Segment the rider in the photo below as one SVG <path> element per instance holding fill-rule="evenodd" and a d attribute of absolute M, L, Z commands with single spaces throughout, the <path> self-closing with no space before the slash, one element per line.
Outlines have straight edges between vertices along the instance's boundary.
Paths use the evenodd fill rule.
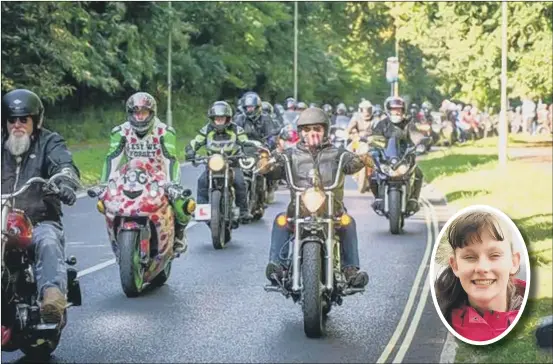
<path fill-rule="evenodd" d="M 364 100 L 359 103 L 359 108 L 357 113 L 353 115 L 353 116 L 349 122 L 346 132 L 349 135 L 353 134 L 357 134 L 361 138 L 366 138 L 372 134 L 373 114 L 373 107 L 372 103 L 368 100 Z M 355 130 L 355 132 L 352 131 Z"/>
<path fill-rule="evenodd" d="M 204 126 L 185 148 L 186 160 L 193 161 L 196 153 L 200 148 L 205 146 L 208 155 L 215 153 L 219 153 L 222 147 L 228 155 L 236 154 L 241 147 L 249 140 L 243 129 L 239 126 L 231 122 L 232 114 L 232 109 L 228 103 L 224 101 L 217 101 L 213 103 L 208 112 L 209 123 Z M 243 223 L 247 223 L 253 218 L 248 209 L 246 187 L 242 170 L 238 167 L 233 166 L 234 176 L 234 186 L 236 193 L 236 204 L 240 211 L 240 219 Z M 197 204 L 203 204 L 208 203 L 209 184 L 207 167 L 198 179 L 197 192 Z"/>
<path fill-rule="evenodd" d="M 276 136 L 280 130 L 270 115 L 265 115 L 262 110 L 262 101 L 258 94 L 254 92 L 249 92 L 244 95 L 243 107 L 245 112 L 242 117 L 236 120 L 236 124 L 243 129 L 249 140 L 256 140 L 263 143 L 267 143 L 272 148 L 276 142 Z"/>
<path fill-rule="evenodd" d="M 169 185 L 166 189 L 175 215 L 175 236 L 173 248 L 178 255 L 187 249 L 187 243 L 185 235 L 185 230 L 191 216 L 185 211 L 191 191 L 182 187 L 181 182 L 180 167 L 177 159 L 175 130 L 161 121 L 157 116 L 157 103 L 153 96 L 144 92 L 138 92 L 129 97 L 126 103 L 127 120 L 122 124 L 112 128 L 110 139 L 110 147 L 106 157 L 102 171 L 101 183 L 105 185 L 114 172 L 127 161 L 137 159 L 157 164 L 165 171 Z"/>
<path fill-rule="evenodd" d="M 356 173 L 366 165 L 372 166 L 373 161 L 369 155 L 358 156 L 342 148 L 338 149 L 329 142 L 329 132 L 330 122 L 324 111 L 318 108 L 310 108 L 302 113 L 298 121 L 298 129 L 301 136 L 296 148 L 283 151 L 291 161 L 292 172 L 296 184 L 303 187 L 307 184 L 308 175 L 307 171 L 313 168 L 315 160 L 319 160 L 318 168 L 326 185 L 334 180 L 335 174 L 341 155 L 345 153 L 343 171 L 347 174 Z M 359 270 L 358 242 L 355 221 L 352 216 L 352 223 L 339 230 L 340 241 L 343 245 L 342 258 L 343 269 L 347 280 L 353 287 L 364 287 L 369 282 L 367 273 Z M 282 279 L 283 267 L 284 263 L 279 254 L 293 232 L 287 227 L 281 227 L 277 225 L 278 214 L 274 221 L 271 240 L 269 264 L 266 269 L 266 277 L 275 284 L 271 278 L 273 272 Z M 279 163 L 271 167 L 267 163 L 267 159 L 260 159 L 261 173 L 266 173 L 269 179 L 283 179 L 285 175 L 283 166 Z M 336 215 L 347 212 L 343 203 L 344 187 L 344 178 L 335 192 Z M 294 198 L 288 206 L 287 215 L 293 215 L 294 207 Z M 276 153 L 277 159 L 282 159 Z"/>
<path fill-rule="evenodd" d="M 414 144 L 413 137 L 421 135 L 406 114 L 406 102 L 400 97 L 391 96 L 386 99 L 385 104 L 385 110 L 388 115 L 388 117 L 378 122 L 373 126 L 372 135 L 380 135 L 388 139 L 394 136 L 398 137 L 403 148 Z M 415 169 L 415 179 L 413 187 L 413 191 L 407 203 L 406 210 L 416 213 L 420 209 L 419 202 L 418 203 L 423 181 L 423 173 L 418 164 Z M 378 196 L 373 203 L 373 208 L 378 209 L 382 209 L 383 197 L 378 194 L 378 187 L 373 179 L 371 182 L 371 189 L 375 197 Z"/>
<path fill-rule="evenodd" d="M 80 178 L 80 172 L 74 163 L 62 137 L 58 134 L 43 128 L 44 108 L 40 98 L 34 93 L 25 89 L 16 89 L 6 94 L 2 100 L 2 181 L 1 190 L 2 194 L 9 194 L 19 190 L 31 177 L 41 177 L 46 179 L 60 172 L 68 173 L 77 180 Z M 57 183 L 60 190 L 59 195 L 54 195 L 44 191 L 40 185 L 36 184 L 14 199 L 14 207 L 24 211 L 33 224 L 32 243 L 35 260 L 34 269 L 41 306 L 41 315 L 45 323 L 60 323 L 67 303 L 67 275 L 65 263 L 65 239 L 61 216 L 63 215 L 60 201 L 68 205 L 73 205 L 76 200 L 76 186 L 67 179 L 60 179 Z"/>

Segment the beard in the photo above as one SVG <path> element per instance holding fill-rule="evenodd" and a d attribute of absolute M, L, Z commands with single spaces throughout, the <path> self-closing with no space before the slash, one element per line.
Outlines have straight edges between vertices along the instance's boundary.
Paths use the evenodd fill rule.
<path fill-rule="evenodd" d="M 17 136 L 12 133 L 11 132 L 6 142 L 6 146 L 8 150 L 12 155 L 16 157 L 21 155 L 28 151 L 30 147 L 31 139 L 29 135 L 25 133 L 25 134 L 21 136 Z"/>

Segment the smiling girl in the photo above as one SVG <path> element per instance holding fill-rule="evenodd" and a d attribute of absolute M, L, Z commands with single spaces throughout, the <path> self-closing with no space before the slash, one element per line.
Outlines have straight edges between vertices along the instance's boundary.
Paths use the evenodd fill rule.
<path fill-rule="evenodd" d="M 520 253 L 514 252 L 512 240 L 508 233 L 509 229 L 490 213 L 481 211 L 461 214 L 451 225 L 448 231 L 448 241 L 453 251 L 449 259 L 449 266 L 444 270 L 435 283 L 436 298 L 442 313 L 448 322 L 456 332 L 467 339 L 475 341 L 488 341 L 502 334 L 514 321 L 522 305 L 526 286 L 525 281 L 515 278 L 520 268 Z"/>

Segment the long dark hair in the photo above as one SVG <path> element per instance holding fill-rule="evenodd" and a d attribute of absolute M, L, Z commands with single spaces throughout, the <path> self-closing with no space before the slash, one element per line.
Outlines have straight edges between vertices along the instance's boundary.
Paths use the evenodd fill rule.
<path fill-rule="evenodd" d="M 461 249 L 474 243 L 482 243 L 481 236 L 485 231 L 495 240 L 503 242 L 506 238 L 496 217 L 490 213 L 482 211 L 473 211 L 459 216 L 449 227 L 447 231 L 447 239 L 452 249 L 454 255 L 457 248 Z M 438 304 L 442 313 L 451 326 L 451 314 L 452 310 L 459 307 L 468 302 L 468 296 L 462 286 L 459 278 L 455 276 L 452 268 L 448 265 L 435 282 L 435 291 Z M 507 290 L 507 295 L 509 301 L 515 291 L 515 287 L 510 278 Z M 511 248 L 512 251 L 512 242 L 510 242 Z"/>

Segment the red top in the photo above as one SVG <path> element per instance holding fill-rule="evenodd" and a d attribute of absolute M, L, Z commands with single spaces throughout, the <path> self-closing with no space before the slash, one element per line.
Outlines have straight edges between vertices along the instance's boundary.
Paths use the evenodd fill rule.
<path fill-rule="evenodd" d="M 464 304 L 463 306 L 452 310 L 452 327 L 457 333 L 467 339 L 475 341 L 488 341 L 502 334 L 514 321 L 519 312 L 519 309 L 505 312 L 495 311 L 486 311 L 482 317 L 474 308 Z M 515 278 L 514 283 L 517 289 L 517 294 L 524 296 L 526 285 L 525 281 Z"/>

